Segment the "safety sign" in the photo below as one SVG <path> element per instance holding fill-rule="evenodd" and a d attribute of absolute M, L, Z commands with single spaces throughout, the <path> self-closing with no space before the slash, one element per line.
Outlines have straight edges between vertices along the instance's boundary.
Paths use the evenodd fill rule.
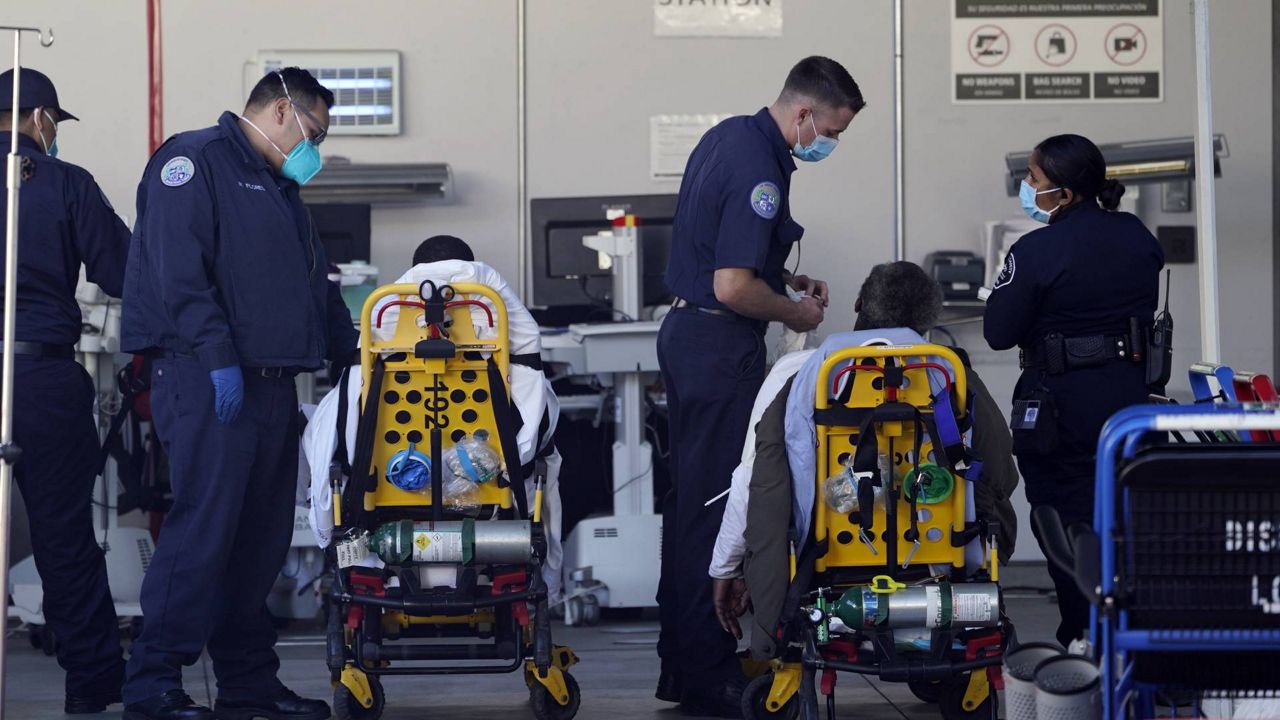
<path fill-rule="evenodd" d="M 1163 100 L 1163 0 L 1099 0 L 1094 2 L 1057 0 L 952 0 L 951 62 L 953 103 L 1019 102 L 1024 103 L 1105 101 L 1156 102 Z"/>

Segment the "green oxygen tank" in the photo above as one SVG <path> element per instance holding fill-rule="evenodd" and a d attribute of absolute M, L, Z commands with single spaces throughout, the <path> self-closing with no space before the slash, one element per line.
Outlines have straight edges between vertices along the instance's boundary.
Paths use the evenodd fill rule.
<path fill-rule="evenodd" d="M 1000 622 L 1000 591 L 996 583 L 940 583 L 909 587 L 878 576 L 875 581 L 880 593 L 867 586 L 856 586 L 848 589 L 830 607 L 830 613 L 852 630 L 865 630 L 880 626 L 895 628 L 974 627 L 992 627 Z"/>
<path fill-rule="evenodd" d="M 474 554 L 474 520 L 468 519 L 458 522 L 434 522 L 406 520 L 385 523 L 369 536 L 369 548 L 387 564 L 396 565 L 437 562 L 470 564 Z"/>
<path fill-rule="evenodd" d="M 384 523 L 369 536 L 368 543 L 370 550 L 389 565 L 402 565 L 428 563 L 495 564 L 521 564 L 531 562 L 535 556 L 533 544 L 533 525 L 528 520 L 487 520 L 480 522 L 469 518 L 459 521 L 442 521 L 438 522 L 403 520 Z"/>

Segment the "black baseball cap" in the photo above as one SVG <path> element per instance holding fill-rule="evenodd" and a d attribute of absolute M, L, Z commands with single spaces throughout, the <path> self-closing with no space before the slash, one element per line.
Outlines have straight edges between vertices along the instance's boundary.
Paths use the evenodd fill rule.
<path fill-rule="evenodd" d="M 29 68 L 22 68 L 19 77 L 19 110 L 29 110 L 40 106 L 49 109 L 55 113 L 55 121 L 80 119 L 60 107 L 56 90 L 50 78 L 39 71 Z M 13 73 L 11 69 L 0 74 L 0 111 L 8 111 L 12 109 Z"/>

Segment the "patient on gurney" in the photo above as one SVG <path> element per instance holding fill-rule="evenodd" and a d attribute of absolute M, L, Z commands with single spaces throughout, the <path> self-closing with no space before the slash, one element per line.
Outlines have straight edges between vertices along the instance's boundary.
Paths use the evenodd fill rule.
<path fill-rule="evenodd" d="M 515 434 L 529 502 L 534 502 L 534 466 L 540 459 L 545 465 L 543 520 L 547 538 L 547 555 L 542 569 L 551 605 L 559 601 L 562 585 L 561 507 L 558 487 L 561 458 L 552 441 L 559 415 L 559 403 L 540 366 L 541 343 L 538 325 L 509 284 L 489 265 L 475 260 L 472 249 L 461 239 L 450 236 L 434 236 L 422 242 L 414 253 L 412 268 L 394 282 L 418 285 L 427 279 L 439 284 L 469 282 L 484 285 L 496 291 L 506 305 L 511 353 L 510 378 L 512 397 L 522 421 Z M 319 405 L 304 434 L 304 447 L 312 470 L 310 521 L 320 547 L 330 544 L 333 525 L 332 492 L 329 483 L 329 466 L 338 445 L 337 437 L 340 384 Z M 373 330 L 374 338 L 385 341 L 393 336 L 400 308 L 386 307 L 380 327 Z M 360 376 L 358 369 L 344 375 L 348 407 L 359 408 Z M 348 412 L 345 421 L 346 449 L 353 460 L 358 412 Z M 471 309 L 479 337 L 489 330 L 483 309 Z"/>
<path fill-rule="evenodd" d="M 773 637 L 789 582 L 789 528 L 796 527 L 796 538 L 807 538 L 814 505 L 817 439 L 813 416 L 817 376 L 826 356 L 841 349 L 855 346 L 920 344 L 928 342 L 921 336 L 934 325 L 941 311 L 941 287 L 918 266 L 906 261 L 875 266 L 863 284 L 855 306 L 857 317 L 853 331 L 833 334 L 817 349 L 791 353 L 777 360 L 756 398 L 741 462 L 733 474 L 727 504 L 709 572 L 713 580 L 717 615 L 726 632 L 742 637 L 738 619 L 751 603 L 753 610 L 752 654 L 760 660 L 775 656 Z M 962 352 L 957 352 L 967 365 L 964 369 L 972 395 L 972 436 L 969 444 L 984 462 L 973 497 L 977 518 L 1000 522 L 998 545 L 1002 562 L 1013 552 L 1016 535 L 1016 517 L 1009 499 L 1018 481 L 1008 426 L 999 408 Z M 930 376 L 931 383 L 940 389 L 940 377 Z"/>

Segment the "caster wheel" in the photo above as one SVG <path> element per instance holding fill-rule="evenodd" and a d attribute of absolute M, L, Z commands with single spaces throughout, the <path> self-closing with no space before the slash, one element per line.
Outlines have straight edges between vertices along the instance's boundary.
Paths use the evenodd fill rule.
<path fill-rule="evenodd" d="M 567 600 L 564 605 L 565 611 L 565 624 L 570 627 L 576 627 L 583 624 L 585 611 L 585 604 L 582 597 L 574 597 Z"/>
<path fill-rule="evenodd" d="M 989 688 L 988 696 L 980 703 L 971 707 L 965 706 L 965 697 L 968 687 L 970 676 L 968 672 L 946 681 L 942 684 L 940 696 L 938 702 L 939 709 L 944 720 L 981 720 L 993 718 L 997 705 L 994 690 Z"/>
<path fill-rule="evenodd" d="M 923 702 L 928 703 L 935 704 L 939 702 L 944 685 L 942 681 L 908 681 L 908 687 L 914 696 Z"/>
<path fill-rule="evenodd" d="M 601 609 L 598 598 L 593 595 L 589 595 L 583 598 L 582 597 L 583 607 L 582 621 L 588 626 L 594 627 L 600 622 L 601 616 Z"/>
<path fill-rule="evenodd" d="M 564 705 L 559 704 L 542 684 L 533 681 L 530 691 L 530 700 L 534 716 L 538 720 L 569 720 L 575 717 L 580 707 L 581 699 L 580 689 L 575 679 L 568 672 L 562 672 L 570 700 Z"/>
<path fill-rule="evenodd" d="M 381 717 L 385 704 L 384 694 L 379 680 L 375 677 L 368 677 L 373 702 L 370 707 L 364 707 L 354 696 L 346 686 L 340 683 L 335 687 L 333 702 L 333 717 L 337 720 L 376 720 Z"/>
<path fill-rule="evenodd" d="M 770 710 L 768 706 L 768 698 L 773 682 L 773 676 L 771 672 L 756 678 L 747 685 L 742 695 L 742 712 L 745 720 L 795 720 L 799 717 L 800 705 L 798 698 L 794 695 L 777 710 Z"/>

